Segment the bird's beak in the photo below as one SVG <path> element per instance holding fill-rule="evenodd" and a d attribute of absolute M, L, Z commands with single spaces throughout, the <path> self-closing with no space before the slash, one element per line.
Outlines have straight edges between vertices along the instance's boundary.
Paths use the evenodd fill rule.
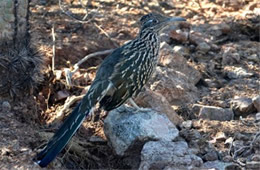
<path fill-rule="evenodd" d="M 168 22 L 172 22 L 181 21 L 185 21 L 187 20 L 181 17 L 172 17 L 170 18 L 169 18 L 165 21 Z"/>

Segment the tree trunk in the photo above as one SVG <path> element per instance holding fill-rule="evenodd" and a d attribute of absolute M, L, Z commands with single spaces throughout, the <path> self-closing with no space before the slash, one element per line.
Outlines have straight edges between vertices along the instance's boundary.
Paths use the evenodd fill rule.
<path fill-rule="evenodd" d="M 29 1 L 27 0 L 0 0 L 0 39 L 6 41 L 11 41 L 15 44 L 16 43 L 18 39 L 24 41 L 28 41 L 28 29 L 29 23 L 28 18 L 29 10 Z"/>
<path fill-rule="evenodd" d="M 30 44 L 29 27 L 29 0 L 0 0 L 0 81 L 0 96 L 4 96 L 8 95 L 12 97 L 16 97 L 22 94 L 30 94 L 39 81 L 42 62 L 41 57 L 36 55 L 33 49 Z"/>

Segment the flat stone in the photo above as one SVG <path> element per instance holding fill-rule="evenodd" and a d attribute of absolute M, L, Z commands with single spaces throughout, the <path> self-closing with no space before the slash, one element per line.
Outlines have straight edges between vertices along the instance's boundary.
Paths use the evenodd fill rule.
<path fill-rule="evenodd" d="M 136 110 L 136 109 L 124 106 L 122 106 L 110 112 L 106 118 L 104 122 L 104 131 L 109 143 L 116 154 L 121 156 L 136 153 L 140 153 L 142 147 L 147 141 L 156 140 L 161 140 L 172 141 L 178 136 L 179 132 L 173 123 L 168 119 L 166 115 L 160 114 L 150 109 Z"/>
<path fill-rule="evenodd" d="M 202 159 L 206 161 L 213 161 L 218 160 L 218 155 L 216 151 L 212 151 L 210 152 L 209 152 L 202 156 Z"/>
<path fill-rule="evenodd" d="M 191 153 L 190 149 L 188 148 L 188 144 L 184 141 L 173 142 L 169 141 L 150 141 L 145 144 L 142 150 L 141 155 L 141 163 L 139 167 L 139 170 L 157 169 L 186 169 L 192 167 L 199 167 L 201 166 L 203 162 L 201 158 Z"/>
<path fill-rule="evenodd" d="M 248 72 L 247 70 L 241 67 L 230 66 L 226 66 L 224 69 L 224 71 L 226 74 L 228 78 L 233 79 L 245 78 L 249 78 L 253 76 L 253 73 Z"/>
<path fill-rule="evenodd" d="M 260 168 L 260 162 L 256 161 L 249 161 L 251 162 L 246 162 L 246 164 L 245 168 L 248 170 L 259 170 Z"/>
<path fill-rule="evenodd" d="M 241 116 L 247 114 L 249 114 L 255 111 L 255 108 L 253 102 L 251 98 L 247 98 L 243 97 L 241 98 L 233 99 L 230 104 L 231 104 L 231 108 L 232 108 L 236 116 Z"/>
<path fill-rule="evenodd" d="M 227 166 L 228 167 L 232 165 L 236 165 L 232 163 L 221 162 L 223 161 L 215 160 L 217 161 L 208 161 L 203 164 L 202 169 L 210 169 L 223 170 L 227 170 Z"/>
<path fill-rule="evenodd" d="M 199 118 L 204 119 L 214 120 L 225 121 L 229 121 L 233 119 L 234 115 L 233 111 L 230 109 L 224 109 L 219 107 L 211 106 L 205 106 L 200 109 Z"/>
<path fill-rule="evenodd" d="M 209 45 L 205 42 L 201 42 L 203 43 L 199 43 L 197 47 L 197 50 L 204 52 L 202 53 L 206 53 L 211 49 L 210 45 Z"/>

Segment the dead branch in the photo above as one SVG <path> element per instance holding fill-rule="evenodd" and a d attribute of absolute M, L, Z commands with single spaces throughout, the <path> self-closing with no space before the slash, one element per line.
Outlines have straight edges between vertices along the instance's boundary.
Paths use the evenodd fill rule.
<path fill-rule="evenodd" d="M 81 23 L 88 23 L 94 19 L 95 17 L 95 13 L 90 19 L 86 21 L 85 19 L 89 16 L 89 15 L 88 11 L 84 16 L 82 20 L 78 19 L 72 15 L 67 11 L 63 8 L 61 0 L 59 0 L 59 6 L 62 12 L 74 20 Z M 99 9 L 98 7 L 97 11 Z"/>
<path fill-rule="evenodd" d="M 61 120 L 64 116 L 65 111 L 70 108 L 70 106 L 74 104 L 75 102 L 82 99 L 84 95 L 79 95 L 81 96 L 72 96 L 67 98 L 64 105 L 63 104 L 63 108 L 57 113 L 56 118 L 57 120 Z"/>
<path fill-rule="evenodd" d="M 55 69 L 55 48 L 56 50 L 55 43 L 56 45 L 55 41 L 56 42 L 54 29 L 54 25 L 53 24 L 52 31 L 52 37 L 53 41 L 52 52 L 53 52 L 52 59 L 52 70 L 54 73 Z"/>
<path fill-rule="evenodd" d="M 109 54 L 114 51 L 114 49 L 110 49 L 110 50 L 101 51 L 93 53 L 90 54 L 86 56 L 75 64 L 73 67 L 73 69 L 71 72 L 69 68 L 64 69 L 65 72 L 66 82 L 69 87 L 73 86 L 72 85 L 71 79 L 73 74 L 77 71 L 78 71 L 80 65 L 89 59 L 96 56 L 102 55 Z"/>

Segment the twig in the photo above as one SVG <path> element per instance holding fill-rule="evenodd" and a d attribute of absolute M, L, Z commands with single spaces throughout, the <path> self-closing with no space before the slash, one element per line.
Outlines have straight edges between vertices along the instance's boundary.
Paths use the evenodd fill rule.
<path fill-rule="evenodd" d="M 82 20 L 76 18 L 64 10 L 63 6 L 62 8 L 61 0 L 59 0 L 59 4 L 60 8 L 62 11 L 64 13 L 71 18 L 81 23 L 89 23 L 95 16 L 94 14 L 93 16 L 90 20 L 86 21 L 85 20 L 88 16 L 89 14 L 87 8 L 85 8 L 86 13 L 84 17 L 83 16 Z M 95 23 L 94 22 L 94 26 L 98 29 L 112 42 L 115 47 L 119 47 L 118 46 L 115 42 L 109 35 L 108 33 L 103 30 L 100 26 Z M 80 1 L 82 7 L 83 6 L 84 8 L 82 1 Z M 90 1 L 86 2 L 89 3 L 89 2 Z M 99 9 L 98 7 L 97 11 Z"/>
<path fill-rule="evenodd" d="M 95 23 L 94 22 L 94 26 L 100 30 L 108 39 L 109 37 L 109 39 L 113 44 L 115 47 L 119 47 L 118 46 L 113 39 L 109 36 L 107 32 L 104 31 L 106 30 L 103 30 L 100 26 Z"/>
<path fill-rule="evenodd" d="M 72 86 L 71 79 L 72 75 L 79 69 L 79 66 L 87 60 L 93 57 L 101 55 L 109 54 L 114 51 L 114 49 L 110 49 L 110 50 L 101 51 L 93 53 L 90 54 L 86 56 L 75 64 L 73 67 L 73 69 L 71 72 L 69 68 L 64 69 L 65 73 L 66 81 L 68 86 Z"/>
<path fill-rule="evenodd" d="M 84 95 L 79 95 L 81 96 L 72 96 L 67 98 L 63 107 L 57 114 L 56 117 L 56 119 L 61 120 L 63 117 L 65 111 L 72 105 L 77 101 L 83 98 Z"/>
<path fill-rule="evenodd" d="M 84 23 L 88 23 L 94 19 L 95 15 L 93 15 L 93 17 L 86 21 L 85 20 L 88 16 L 89 15 L 88 11 L 86 14 L 83 18 L 84 20 L 82 20 L 78 19 L 70 14 L 66 11 L 65 10 L 62 6 L 61 0 L 59 0 L 59 6 L 62 12 L 71 18 L 77 21 L 77 22 Z"/>
<path fill-rule="evenodd" d="M 53 52 L 52 59 L 52 70 L 54 73 L 55 69 L 55 48 L 56 50 L 55 43 L 56 45 L 55 41 L 56 42 L 55 36 L 54 25 L 52 27 L 52 37 L 53 41 L 52 52 Z"/>

